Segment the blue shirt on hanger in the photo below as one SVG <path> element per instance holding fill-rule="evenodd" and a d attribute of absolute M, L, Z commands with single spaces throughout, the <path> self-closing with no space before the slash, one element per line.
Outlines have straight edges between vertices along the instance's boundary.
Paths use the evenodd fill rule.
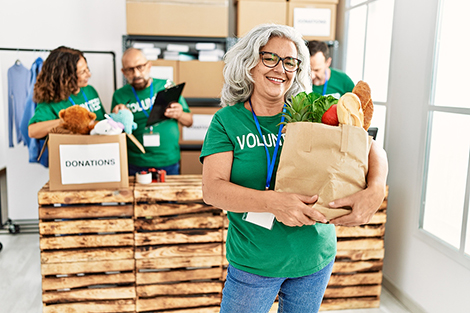
<path fill-rule="evenodd" d="M 21 119 L 22 119 L 27 97 L 30 87 L 30 81 L 31 75 L 29 70 L 21 64 L 18 60 L 13 66 L 9 68 L 7 73 L 8 79 L 8 110 L 9 108 L 8 117 L 9 143 L 9 147 L 14 147 L 13 140 L 13 129 L 16 129 L 17 143 L 22 141 L 26 144 L 23 139 L 23 136 L 20 130 Z"/>
<path fill-rule="evenodd" d="M 27 98 L 23 116 L 21 121 L 20 128 L 23 138 L 25 142 L 28 147 L 29 155 L 29 163 L 39 163 L 48 168 L 48 153 L 47 146 L 39 161 L 37 159 L 40 153 L 41 149 L 44 144 L 45 140 L 41 140 L 29 137 L 28 131 L 28 127 L 29 121 L 34 114 L 37 104 L 33 100 L 34 85 L 36 81 L 38 75 L 42 68 L 43 63 L 43 59 L 39 56 L 34 62 L 31 67 L 30 71 L 31 75 L 30 86 Z"/>

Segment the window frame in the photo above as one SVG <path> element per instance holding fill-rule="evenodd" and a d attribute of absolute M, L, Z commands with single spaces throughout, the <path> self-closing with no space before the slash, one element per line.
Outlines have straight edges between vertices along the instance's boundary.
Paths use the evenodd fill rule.
<path fill-rule="evenodd" d="M 373 4 L 382 0 L 366 0 L 358 4 L 354 5 L 350 5 L 350 0 L 346 0 L 344 8 L 344 24 L 343 29 L 345 38 L 348 38 L 349 32 L 349 26 L 348 28 L 350 17 L 349 12 L 360 7 L 365 7 L 366 9 L 364 41 L 362 60 L 362 65 L 361 79 L 364 80 L 364 78 L 366 67 L 367 46 L 368 38 L 368 29 L 370 8 L 370 4 Z M 376 140 L 381 146 L 385 147 L 387 138 L 387 126 L 388 98 L 389 96 L 387 91 L 387 98 L 385 102 L 381 101 L 374 100 L 374 106 L 382 108 L 385 112 L 384 117 L 383 130 L 383 134 Z M 345 69 L 347 65 L 347 59 L 346 57 L 348 49 L 348 43 L 346 39 L 345 39 L 343 48 L 341 49 L 342 51 L 341 63 Z M 388 62 L 389 69 L 390 69 L 391 60 L 390 56 Z M 387 90 L 390 83 L 388 79 L 387 86 Z M 391 36 L 391 41 L 393 38 L 393 32 Z M 388 74 L 390 77 L 390 70 L 389 70 Z M 393 31 L 393 23 L 392 27 L 391 31 Z M 390 50 L 391 48 L 391 42 L 390 44 Z"/>
<path fill-rule="evenodd" d="M 433 117 L 435 112 L 470 115 L 470 108 L 466 108 L 443 106 L 435 105 L 436 84 L 438 71 L 439 47 L 441 32 L 441 26 L 443 22 L 443 2 L 446 0 L 439 0 L 438 4 L 435 33 L 432 67 L 430 84 L 431 84 L 429 99 L 427 107 L 427 121 L 425 133 L 425 138 L 423 160 L 421 190 L 420 201 L 419 218 L 416 236 L 424 242 L 442 253 L 446 255 L 470 270 L 470 253 L 465 253 L 465 248 L 470 225 L 469 226 L 470 184 L 470 156 L 468 160 L 466 185 L 465 189 L 463 213 L 460 231 L 460 243 L 458 249 L 438 236 L 423 228 L 424 223 L 428 174 L 430 160 L 431 138 L 433 123 Z"/>

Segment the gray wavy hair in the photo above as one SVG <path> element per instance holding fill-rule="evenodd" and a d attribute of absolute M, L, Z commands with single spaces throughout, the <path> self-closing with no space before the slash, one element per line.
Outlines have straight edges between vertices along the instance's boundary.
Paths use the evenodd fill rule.
<path fill-rule="evenodd" d="M 311 92 L 312 88 L 312 83 L 310 73 L 310 55 L 306 43 L 299 32 L 292 27 L 274 24 L 261 24 L 254 28 L 237 42 L 224 56 L 225 66 L 223 71 L 224 79 L 224 83 L 221 95 L 221 106 L 233 105 L 238 102 L 244 102 L 250 97 L 254 89 L 254 81 L 251 74 L 251 70 L 258 64 L 260 58 L 259 53 L 261 48 L 266 45 L 271 38 L 276 37 L 286 38 L 295 44 L 298 54 L 297 58 L 301 60 L 298 72 L 297 71 L 292 85 L 285 95 L 285 100 L 289 99 L 294 95 L 302 91 Z"/>

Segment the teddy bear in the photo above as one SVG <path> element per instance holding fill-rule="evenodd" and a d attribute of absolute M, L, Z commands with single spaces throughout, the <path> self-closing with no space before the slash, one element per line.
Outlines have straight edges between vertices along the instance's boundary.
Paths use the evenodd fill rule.
<path fill-rule="evenodd" d="M 60 111 L 59 112 L 59 116 L 62 122 L 59 126 L 51 130 L 51 132 L 56 133 L 62 133 L 85 134 L 89 134 L 94 127 L 96 123 L 96 114 L 82 107 L 77 105 L 74 105 Z"/>

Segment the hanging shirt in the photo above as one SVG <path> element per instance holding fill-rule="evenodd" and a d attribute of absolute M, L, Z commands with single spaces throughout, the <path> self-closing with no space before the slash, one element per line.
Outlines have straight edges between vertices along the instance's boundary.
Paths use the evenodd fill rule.
<path fill-rule="evenodd" d="M 13 66 L 9 68 L 7 73 L 8 79 L 8 119 L 9 141 L 9 147 L 14 147 L 13 140 L 13 128 L 16 132 L 17 143 L 23 142 L 23 136 L 20 130 L 21 119 L 22 119 L 25 107 L 26 101 L 30 86 L 30 78 L 31 76 L 30 71 L 19 62 L 16 62 Z"/>
<path fill-rule="evenodd" d="M 46 148 L 39 161 L 37 159 L 40 153 L 40 151 L 44 143 L 44 140 L 34 139 L 36 138 L 30 138 L 28 132 L 28 127 L 29 121 L 34 114 L 37 104 L 33 101 L 33 97 L 34 85 L 36 82 L 37 76 L 42 69 L 43 61 L 42 57 L 38 57 L 34 62 L 31 67 L 30 71 L 31 75 L 30 86 L 23 115 L 20 126 L 20 129 L 23 136 L 24 141 L 28 147 L 29 155 L 29 163 L 39 163 L 48 168 L 48 152 L 47 148 Z"/>

